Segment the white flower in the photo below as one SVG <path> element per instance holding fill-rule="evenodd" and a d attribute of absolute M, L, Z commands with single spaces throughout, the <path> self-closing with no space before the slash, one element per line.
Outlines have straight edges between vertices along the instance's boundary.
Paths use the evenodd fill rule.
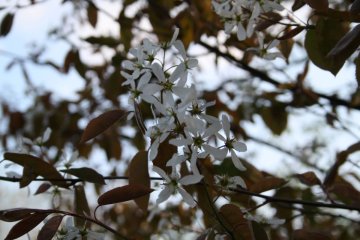
<path fill-rule="evenodd" d="M 65 225 L 58 233 L 58 239 L 65 240 L 80 240 L 84 239 L 84 237 L 89 240 L 103 240 L 105 236 L 101 233 L 85 229 L 80 229 L 74 226 L 73 218 L 72 217 L 68 217 L 66 221 Z"/>
<path fill-rule="evenodd" d="M 221 176 L 217 175 L 215 177 L 215 183 L 219 185 L 226 190 L 227 189 L 234 188 L 238 188 L 239 186 L 242 188 L 246 188 L 246 185 L 243 179 L 239 176 L 235 176 L 231 177 L 225 175 Z"/>
<path fill-rule="evenodd" d="M 221 155 L 223 150 L 218 149 L 218 160 L 221 160 L 225 158 L 227 153 L 230 152 L 232 161 L 235 167 L 240 170 L 244 170 L 246 169 L 241 162 L 237 156 L 235 150 L 239 152 L 243 152 L 247 150 L 247 148 L 245 144 L 241 142 L 238 141 L 230 135 L 230 124 L 229 119 L 224 113 L 222 116 L 222 124 L 225 135 L 225 137 L 220 134 L 217 134 L 217 136 L 220 140 L 224 142 L 224 149 L 226 150 L 226 154 L 222 156 Z M 214 151 L 214 149 L 211 150 Z M 222 159 L 220 158 L 223 157 Z"/>
<path fill-rule="evenodd" d="M 268 219 L 270 218 L 265 218 L 259 215 L 253 216 L 255 215 L 252 215 L 248 212 L 244 214 L 244 216 L 245 218 L 251 221 L 255 221 L 255 222 L 268 224 L 275 228 L 285 223 L 285 219 L 281 219 L 273 217 L 274 218 Z"/>
<path fill-rule="evenodd" d="M 259 46 L 258 48 L 248 48 L 247 51 L 252 51 L 256 53 L 259 56 L 267 60 L 272 60 L 279 57 L 284 59 L 284 56 L 278 51 L 273 51 L 269 52 L 269 50 L 274 48 L 275 47 L 280 43 L 279 41 L 275 39 L 270 42 L 270 43 L 265 45 L 264 42 L 264 37 L 263 33 L 257 33 L 258 40 Z"/>
<path fill-rule="evenodd" d="M 194 184 L 200 182 L 203 177 L 202 175 L 188 175 L 181 178 L 175 167 L 172 168 L 172 172 L 170 176 L 167 175 L 161 168 L 154 166 L 153 165 L 153 170 L 161 176 L 165 181 L 165 187 L 160 193 L 156 202 L 158 204 L 162 203 L 163 202 L 168 199 L 171 195 L 176 194 L 178 191 L 184 200 L 190 207 L 194 207 L 196 206 L 196 202 L 195 201 L 190 194 L 186 192 L 184 188 L 182 188 L 182 184 L 183 186 Z"/>

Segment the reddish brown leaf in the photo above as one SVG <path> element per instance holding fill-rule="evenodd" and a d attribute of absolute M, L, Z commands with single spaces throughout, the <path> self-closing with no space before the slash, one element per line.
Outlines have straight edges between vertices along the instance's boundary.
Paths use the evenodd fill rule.
<path fill-rule="evenodd" d="M 100 184 L 105 184 L 105 182 L 103 176 L 93 169 L 85 167 L 81 167 L 83 168 L 74 168 L 63 170 L 60 171 L 63 172 L 64 172 L 69 174 L 75 176 L 84 181 Z"/>
<path fill-rule="evenodd" d="M 36 192 L 33 194 L 35 195 L 43 193 L 47 191 L 51 186 L 51 184 L 47 183 L 42 183 L 38 188 Z"/>
<path fill-rule="evenodd" d="M 98 12 L 96 6 L 93 4 L 95 3 L 89 2 L 89 4 L 87 8 L 87 16 L 90 24 L 95 28 L 97 23 L 98 16 Z"/>
<path fill-rule="evenodd" d="M 298 229 L 293 232 L 293 236 L 292 239 L 295 240 L 308 240 L 312 239 L 321 240 L 333 240 L 333 237 L 327 233 L 318 231 L 303 229 Z"/>
<path fill-rule="evenodd" d="M 275 177 L 266 177 L 264 178 L 250 186 L 249 191 L 253 192 L 258 193 L 264 192 L 269 190 L 278 188 L 286 184 L 286 181 L 283 179 Z"/>
<path fill-rule="evenodd" d="M 81 138 L 80 143 L 83 143 L 97 136 L 102 133 L 110 127 L 117 121 L 124 117 L 125 113 L 121 110 L 112 110 L 107 112 L 106 112 L 97 117 L 90 121 L 85 129 Z"/>
<path fill-rule="evenodd" d="M 27 217 L 28 216 L 32 213 L 36 212 L 36 209 L 18 208 L 13 208 L 15 209 L 11 209 L 0 211 L 0 220 L 8 222 L 12 222 L 20 220 Z"/>
<path fill-rule="evenodd" d="M 61 223 L 64 216 L 63 215 L 59 215 L 51 218 L 46 222 L 40 231 L 37 237 L 37 240 L 51 240 L 55 235 L 57 231 L 57 230 Z"/>
<path fill-rule="evenodd" d="M 150 179 L 148 171 L 148 152 L 146 151 L 139 151 L 134 157 L 131 162 L 129 166 L 129 184 L 137 184 L 145 186 L 145 187 L 150 188 Z M 147 211 L 149 200 L 150 195 L 145 195 L 145 196 L 134 199 L 135 202 L 138 206 L 141 209 L 145 212 Z"/>
<path fill-rule="evenodd" d="M 295 177 L 299 179 L 303 184 L 310 186 L 319 185 L 321 182 L 318 178 L 314 172 L 310 171 L 302 174 L 296 174 Z"/>
<path fill-rule="evenodd" d="M 292 38 L 302 32 L 305 28 L 303 26 L 300 26 L 296 27 L 286 32 L 285 34 L 278 38 L 278 40 L 285 40 L 291 38 Z"/>
<path fill-rule="evenodd" d="M 48 215 L 48 213 L 34 213 L 23 219 L 12 227 L 5 239 L 6 240 L 12 240 L 20 237 L 24 235 L 30 231 L 42 222 Z"/>
<path fill-rule="evenodd" d="M 232 204 L 226 204 L 221 207 L 219 213 L 220 211 L 221 216 L 225 219 L 225 222 L 232 231 L 235 236 L 236 236 L 235 239 L 253 239 L 252 236 L 252 232 L 249 226 L 248 221 L 248 220 L 243 217 L 243 214 L 241 210 L 236 206 Z"/>
<path fill-rule="evenodd" d="M 164 170 L 165 172 L 170 173 L 171 173 L 171 168 L 166 166 L 167 161 L 172 157 L 175 152 L 177 152 L 177 147 L 173 145 L 168 142 L 169 138 L 167 139 L 159 145 L 157 157 L 153 160 L 153 164 L 158 167 Z"/>
<path fill-rule="evenodd" d="M 319 11 L 327 11 L 329 3 L 328 4 L 328 0 L 302 0 L 312 8 Z"/>
<path fill-rule="evenodd" d="M 121 187 L 115 188 L 101 195 L 98 199 L 98 203 L 100 206 L 105 205 L 117 203 L 135 199 L 141 197 L 150 193 L 154 190 L 152 189 L 142 185 L 136 184 L 130 184 Z"/>
<path fill-rule="evenodd" d="M 360 13 L 360 0 L 355 0 L 352 4 L 350 10 L 350 11 L 352 14 L 356 14 Z"/>
<path fill-rule="evenodd" d="M 10 13 L 7 13 L 2 20 L 0 27 L 0 36 L 6 36 L 10 31 L 12 27 L 14 18 L 14 14 Z"/>
<path fill-rule="evenodd" d="M 22 166 L 29 171 L 33 173 L 33 175 L 39 175 L 47 179 L 55 185 L 65 187 L 67 186 L 66 182 L 62 181 L 58 181 L 64 179 L 62 175 L 56 170 L 56 168 L 47 162 L 35 156 L 29 154 L 17 153 L 12 153 L 8 152 L 4 154 L 4 158 Z"/>

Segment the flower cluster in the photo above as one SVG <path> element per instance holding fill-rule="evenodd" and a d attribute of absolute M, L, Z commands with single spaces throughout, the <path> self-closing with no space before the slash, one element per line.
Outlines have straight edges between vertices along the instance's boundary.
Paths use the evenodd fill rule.
<path fill-rule="evenodd" d="M 206 109 L 215 103 L 208 103 L 204 100 L 198 99 L 195 87 L 188 79 L 189 72 L 197 66 L 197 60 L 188 56 L 182 42 L 176 39 L 180 30 L 176 29 L 171 41 L 163 44 L 156 44 L 146 39 L 136 48 L 130 49 L 130 54 L 135 58 L 131 61 L 127 60 L 122 63 L 125 71 L 121 73 L 127 80 L 122 84 L 130 88 L 131 96 L 128 101 L 133 107 L 135 116 L 138 123 L 144 121 L 139 120 L 141 114 L 137 112 L 137 105 L 143 102 L 150 104 L 154 117 L 154 124 L 146 127 L 140 123 L 145 131 L 145 135 L 151 138 L 151 145 L 149 149 L 149 161 L 154 160 L 158 154 L 159 145 L 166 140 L 171 144 L 177 147 L 178 151 L 168 160 L 167 165 L 173 170 L 169 176 L 161 168 L 153 166 L 153 170 L 165 179 L 165 187 L 160 194 L 157 203 L 163 202 L 173 194 L 180 193 L 186 203 L 192 207 L 196 205 L 194 199 L 181 186 L 199 183 L 203 177 L 198 166 L 198 161 L 210 156 L 215 160 L 222 160 L 230 155 L 234 166 L 240 170 L 245 170 L 236 153 L 246 151 L 246 145 L 235 138 L 230 131 L 230 121 L 228 115 L 222 114 L 221 119 L 206 114 Z M 188 166 L 190 174 L 181 177 L 179 169 L 181 164 Z M 215 142 L 223 142 L 218 147 Z"/>
<path fill-rule="evenodd" d="M 285 8 L 275 0 L 212 0 L 212 4 L 215 12 L 223 19 L 224 23 L 224 30 L 226 34 L 230 35 L 235 30 L 237 35 L 238 40 L 242 41 L 254 34 L 255 28 L 264 15 L 264 14 L 275 11 L 281 11 Z M 260 32 L 255 32 L 258 36 L 259 42 L 259 48 L 254 52 L 264 58 L 268 60 L 274 59 L 277 57 L 283 57 L 279 52 L 272 52 L 268 54 L 268 50 L 272 47 L 276 46 L 279 42 L 276 40 L 272 41 L 264 47 L 263 36 Z"/>

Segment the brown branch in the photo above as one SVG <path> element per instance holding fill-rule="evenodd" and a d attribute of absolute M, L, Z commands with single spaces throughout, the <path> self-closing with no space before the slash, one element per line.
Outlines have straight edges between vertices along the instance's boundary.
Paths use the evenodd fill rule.
<path fill-rule="evenodd" d="M 221 52 L 217 47 L 213 47 L 202 41 L 199 42 L 199 44 L 218 56 L 222 57 L 231 63 L 248 72 L 253 76 L 259 78 L 263 81 L 268 83 L 278 88 L 283 84 L 272 78 L 267 74 L 250 66 L 245 63 L 240 61 L 231 55 L 230 54 Z M 317 92 L 311 91 L 311 94 L 315 96 L 312 97 L 307 94 L 305 95 L 312 100 L 316 97 L 322 98 L 327 100 L 334 106 L 344 106 L 348 108 L 353 109 L 360 110 L 360 105 L 352 105 L 349 101 L 332 96 Z M 296 87 L 292 89 L 287 89 L 293 92 L 300 90 Z"/>

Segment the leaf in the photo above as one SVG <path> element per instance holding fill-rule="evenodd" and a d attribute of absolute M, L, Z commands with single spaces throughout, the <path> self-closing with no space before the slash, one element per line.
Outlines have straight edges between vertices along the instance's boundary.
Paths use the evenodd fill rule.
<path fill-rule="evenodd" d="M 345 62 L 356 50 L 359 47 L 360 43 L 360 24 L 356 26 L 350 31 L 343 36 L 331 50 L 328 54 L 327 57 L 331 59 L 333 61 L 343 61 Z"/>
<path fill-rule="evenodd" d="M 116 122 L 121 119 L 125 116 L 124 111 L 120 110 L 113 110 L 106 112 L 95 118 L 89 122 L 84 131 L 81 138 L 80 143 L 83 143 L 97 136 L 102 133 L 110 127 Z"/>
<path fill-rule="evenodd" d="M 84 181 L 100 184 L 105 184 L 105 182 L 103 176 L 93 169 L 85 167 L 81 167 L 83 168 L 74 168 L 63 170 L 60 171 L 63 172 L 64 172 L 69 174 L 75 176 Z"/>
<path fill-rule="evenodd" d="M 286 105 L 282 103 L 273 101 L 271 107 L 262 107 L 260 110 L 260 114 L 262 118 L 265 123 L 270 129 L 274 134 L 279 135 L 286 129 L 287 125 L 288 115 L 286 109 Z"/>
<path fill-rule="evenodd" d="M 345 60 L 341 59 L 335 59 L 326 57 L 328 54 L 334 47 L 343 36 L 347 33 L 348 29 L 348 24 L 329 18 L 320 18 L 317 23 L 315 29 L 311 29 L 307 31 L 305 38 L 305 48 L 311 61 L 318 67 L 331 72 L 335 76 L 344 64 Z M 331 31 L 328 30 L 331 29 Z"/>
<path fill-rule="evenodd" d="M 37 237 L 37 240 L 51 240 L 55 235 L 61 223 L 64 216 L 63 215 L 59 215 L 51 218 L 46 222 L 40 231 Z"/>
<path fill-rule="evenodd" d="M 73 64 L 76 57 L 76 55 L 77 53 L 72 50 L 70 50 L 65 57 L 63 65 L 63 69 L 61 70 L 65 73 L 68 73 L 71 65 Z"/>
<path fill-rule="evenodd" d="M 310 171 L 302 174 L 299 174 L 293 175 L 297 178 L 304 184 L 310 186 L 318 185 L 322 183 L 321 182 L 314 172 Z"/>
<path fill-rule="evenodd" d="M 292 11 L 294 12 L 304 6 L 305 4 L 304 0 L 295 0 L 292 6 Z"/>
<path fill-rule="evenodd" d="M 8 222 L 12 222 L 20 220 L 24 218 L 37 211 L 36 209 L 20 208 L 14 208 L 12 209 L 4 210 L 0 211 L 0 220 Z"/>
<path fill-rule="evenodd" d="M 129 168 L 129 184 L 138 184 L 148 187 L 146 188 L 150 188 L 150 179 L 148 169 L 148 157 L 147 159 L 148 152 L 146 151 L 139 151 L 133 158 L 130 163 Z M 145 196 L 138 198 L 134 199 L 135 202 L 139 208 L 146 212 L 148 208 L 149 200 L 150 195 L 145 195 Z"/>
<path fill-rule="evenodd" d="M 42 222 L 48 215 L 48 213 L 35 213 L 23 219 L 12 227 L 5 239 L 6 240 L 10 240 L 18 238 L 24 235 L 30 231 Z"/>
<path fill-rule="evenodd" d="M 118 39 L 108 36 L 101 36 L 97 37 L 93 36 L 91 37 L 85 38 L 84 40 L 89 43 L 96 45 L 103 46 L 113 47 L 117 47 L 120 43 Z"/>
<path fill-rule="evenodd" d="M 251 221 L 251 225 L 254 236 L 253 240 L 269 240 L 269 238 L 266 232 L 262 226 L 258 223 L 255 221 Z"/>
<path fill-rule="evenodd" d="M 328 4 L 328 0 L 302 0 L 312 8 L 319 11 L 327 11 L 329 3 Z"/>
<path fill-rule="evenodd" d="M 10 31 L 12 27 L 14 18 L 14 14 L 10 13 L 7 13 L 2 20 L 0 27 L 0 36 L 6 36 Z"/>
<path fill-rule="evenodd" d="M 62 175 L 57 171 L 55 167 L 40 158 L 33 156 L 29 154 L 17 153 L 6 152 L 4 155 L 4 158 L 22 166 L 26 169 L 37 175 L 39 175 L 47 179 L 55 185 L 65 187 L 67 187 L 67 183 L 64 181 L 60 181 L 64 179 Z"/>
<path fill-rule="evenodd" d="M 219 212 L 229 226 L 235 236 L 235 239 L 253 239 L 252 237 L 252 233 L 248 223 L 248 220 L 244 218 L 242 211 L 236 206 L 232 204 L 226 204 L 221 207 Z"/>
<path fill-rule="evenodd" d="M 264 177 L 264 178 L 250 186 L 249 191 L 257 193 L 259 193 L 274 189 L 278 188 L 282 186 L 288 182 L 284 180 L 285 179 L 274 177 Z"/>
<path fill-rule="evenodd" d="M 302 26 L 298 26 L 288 31 L 283 35 L 280 37 L 276 39 L 280 40 L 285 40 L 291 38 L 292 38 L 302 32 L 305 28 Z"/>
<path fill-rule="evenodd" d="M 85 190 L 83 185 L 79 185 L 74 187 L 74 194 L 75 192 L 74 200 L 74 204 L 75 212 L 80 215 L 83 215 L 90 216 L 90 210 L 86 196 Z M 81 218 L 75 218 L 75 226 L 79 227 L 83 227 L 85 223 L 85 220 Z"/>
<path fill-rule="evenodd" d="M 98 12 L 96 6 L 93 4 L 95 3 L 89 2 L 87 9 L 87 15 L 89 22 L 93 27 L 94 28 L 96 28 L 96 26 L 98 18 Z"/>
<path fill-rule="evenodd" d="M 121 187 L 115 188 L 101 195 L 98 199 L 98 203 L 100 206 L 117 203 L 123 202 L 141 197 L 150 193 L 154 190 L 152 189 L 142 185 L 136 184 L 130 184 Z"/>
<path fill-rule="evenodd" d="M 290 239 L 297 240 L 307 240 L 311 239 L 322 240 L 333 240 L 334 238 L 330 235 L 327 233 L 318 231 L 302 229 L 298 229 L 293 232 L 293 237 Z"/>
<path fill-rule="evenodd" d="M 355 60 L 356 71 L 355 73 L 358 86 L 360 86 L 360 51 L 356 59 Z"/>
<path fill-rule="evenodd" d="M 169 174 L 170 172 L 171 174 L 171 167 L 167 167 L 166 164 L 168 161 L 173 155 L 173 154 L 177 152 L 177 147 L 169 143 L 169 139 L 171 138 L 167 138 L 164 142 L 160 143 L 159 147 L 158 148 L 158 153 L 154 160 L 153 159 L 153 164 L 158 167 L 162 169 Z"/>
<path fill-rule="evenodd" d="M 51 184 L 47 183 L 42 183 L 38 188 L 36 192 L 33 194 L 35 195 L 43 193 L 47 191 L 51 186 Z"/>
<path fill-rule="evenodd" d="M 350 9 L 350 13 L 355 14 L 356 14 L 360 13 L 360 0 L 355 0 L 352 4 Z"/>

